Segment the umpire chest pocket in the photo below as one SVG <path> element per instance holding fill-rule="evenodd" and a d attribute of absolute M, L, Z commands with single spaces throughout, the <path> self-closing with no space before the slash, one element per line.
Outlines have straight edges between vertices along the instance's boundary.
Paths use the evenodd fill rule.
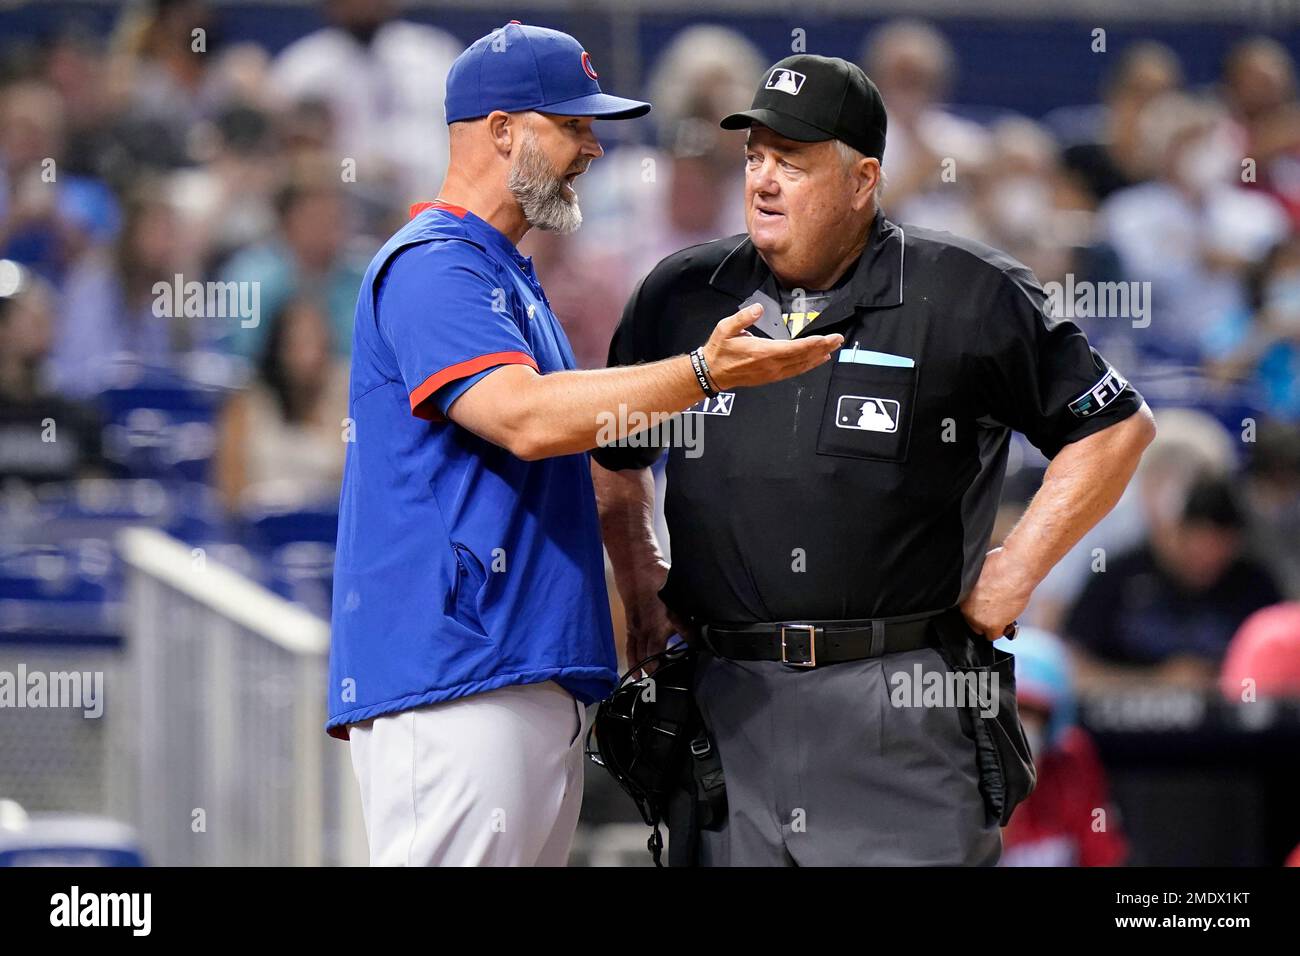
<path fill-rule="evenodd" d="M 832 371 L 820 427 L 817 449 L 819 454 L 881 461 L 902 462 L 906 460 L 915 403 L 917 369 L 838 362 Z"/>

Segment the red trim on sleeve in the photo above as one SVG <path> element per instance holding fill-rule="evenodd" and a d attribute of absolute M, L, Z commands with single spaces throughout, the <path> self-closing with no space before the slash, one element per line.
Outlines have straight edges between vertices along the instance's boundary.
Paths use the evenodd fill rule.
<path fill-rule="evenodd" d="M 436 201 L 423 201 L 412 204 L 409 210 L 409 218 L 413 219 L 427 209 L 434 208 L 444 210 L 463 220 L 469 211 L 462 207 L 435 200 Z"/>
<path fill-rule="evenodd" d="M 453 381 L 470 376 L 496 365 L 517 364 L 528 366 L 538 371 L 534 358 L 526 353 L 518 351 L 502 351 L 482 355 L 447 367 L 431 375 L 408 395 L 413 416 L 432 421 L 445 421 L 440 411 L 431 403 L 425 407 L 425 402 L 441 387 Z"/>

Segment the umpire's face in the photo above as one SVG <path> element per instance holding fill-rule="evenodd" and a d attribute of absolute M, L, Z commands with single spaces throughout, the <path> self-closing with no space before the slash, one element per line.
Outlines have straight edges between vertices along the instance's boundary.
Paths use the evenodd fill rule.
<path fill-rule="evenodd" d="M 847 257 L 860 247 L 863 230 L 869 226 L 873 209 L 872 200 L 879 168 L 875 160 L 861 160 L 866 164 L 874 164 L 874 169 L 860 169 L 844 160 L 833 141 L 803 142 L 788 139 L 757 123 L 750 128 L 747 141 L 745 190 L 747 230 L 753 244 L 785 286 L 824 289 L 838 276 Z"/>

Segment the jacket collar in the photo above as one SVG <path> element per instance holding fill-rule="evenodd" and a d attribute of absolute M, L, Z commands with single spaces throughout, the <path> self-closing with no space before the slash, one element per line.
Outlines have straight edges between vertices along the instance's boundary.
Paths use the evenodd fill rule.
<path fill-rule="evenodd" d="M 813 331 L 817 333 L 854 316 L 859 308 L 879 309 L 899 306 L 903 303 L 904 230 L 877 212 L 867 242 L 848 283 L 836 293 L 813 325 Z M 760 287 L 774 298 L 778 297 L 778 285 L 774 276 L 747 236 L 719 265 L 710 279 L 710 286 L 741 301 Z"/>
<path fill-rule="evenodd" d="M 523 255 L 509 238 L 491 224 L 467 209 L 438 200 L 418 202 L 410 206 L 408 221 L 412 221 L 429 209 L 444 211 L 462 221 L 467 229 L 475 233 L 484 243 L 497 251 L 503 256 L 517 261 L 530 275 L 534 275 L 531 258 Z"/>

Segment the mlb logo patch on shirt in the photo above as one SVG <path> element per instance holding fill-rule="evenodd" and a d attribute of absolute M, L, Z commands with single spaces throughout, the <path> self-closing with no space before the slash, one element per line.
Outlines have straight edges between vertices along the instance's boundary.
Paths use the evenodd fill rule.
<path fill-rule="evenodd" d="M 864 396 L 847 395 L 839 397 L 836 418 L 836 426 L 847 429 L 889 433 L 897 431 L 899 419 L 900 403 L 895 400 Z"/>

